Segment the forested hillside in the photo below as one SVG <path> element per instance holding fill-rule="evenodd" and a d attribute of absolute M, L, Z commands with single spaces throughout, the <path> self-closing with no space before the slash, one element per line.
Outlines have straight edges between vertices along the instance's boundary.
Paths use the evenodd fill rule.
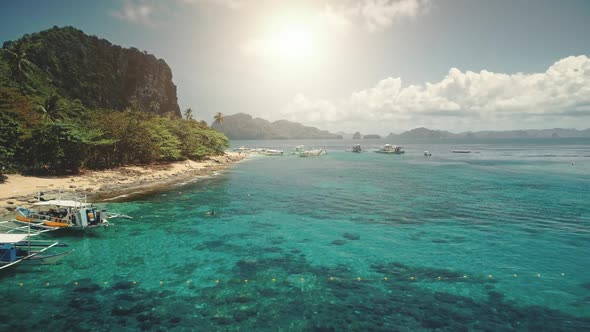
<path fill-rule="evenodd" d="M 192 116 L 182 119 L 177 102 L 176 87 L 173 83 L 171 70 L 165 62 L 146 52 L 120 47 L 71 27 L 59 28 L 55 27 L 49 30 L 24 36 L 20 40 L 5 42 L 0 52 L 0 168 L 5 171 L 42 172 L 56 174 L 76 172 L 81 168 L 104 168 L 127 164 L 136 164 L 187 159 L 198 159 L 222 153 L 228 145 L 227 138 L 202 122 L 192 120 Z"/>

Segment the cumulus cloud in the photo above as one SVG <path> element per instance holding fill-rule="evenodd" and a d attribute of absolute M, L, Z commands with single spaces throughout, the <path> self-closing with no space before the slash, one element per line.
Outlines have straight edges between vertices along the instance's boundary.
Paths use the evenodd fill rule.
<path fill-rule="evenodd" d="M 584 55 L 569 57 L 559 60 L 542 73 L 525 74 L 521 73 L 512 74 L 496 73 L 483 70 L 479 72 L 465 71 L 452 68 L 440 82 L 403 86 L 401 78 L 386 78 L 377 83 L 374 87 L 353 93 L 347 98 L 338 101 L 326 100 L 311 100 L 299 93 L 282 111 L 282 116 L 297 121 L 325 127 L 336 128 L 343 123 L 363 123 L 374 126 L 378 124 L 383 128 L 409 129 L 414 126 L 425 125 L 450 128 L 457 127 L 473 127 L 491 129 L 491 125 L 505 125 L 510 121 L 516 128 L 524 125 L 549 127 L 555 125 L 573 123 L 564 120 L 590 116 L 590 58 Z"/>
<path fill-rule="evenodd" d="M 123 7 L 110 13 L 115 18 L 135 24 L 139 24 L 147 26 L 153 25 L 153 19 L 154 7 L 150 4 L 144 1 L 135 2 L 133 1 L 126 1 L 123 5 Z"/>

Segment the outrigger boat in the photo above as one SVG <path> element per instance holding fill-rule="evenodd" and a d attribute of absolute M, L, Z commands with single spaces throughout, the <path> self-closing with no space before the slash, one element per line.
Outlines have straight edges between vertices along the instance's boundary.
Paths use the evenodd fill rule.
<path fill-rule="evenodd" d="M 305 157 L 322 156 L 327 154 L 326 150 L 322 149 L 315 149 L 313 150 L 306 150 L 302 152 L 299 152 L 299 156 L 301 157 Z"/>
<path fill-rule="evenodd" d="M 20 224 L 27 225 L 36 228 L 52 230 L 63 229 L 79 229 L 94 228 L 102 226 L 108 226 L 108 215 L 106 210 L 99 210 L 91 204 L 73 200 L 50 200 L 48 201 L 41 201 L 33 204 L 38 210 L 29 209 L 21 207 L 16 208 L 19 214 L 13 221 Z"/>
<path fill-rule="evenodd" d="M 59 242 L 36 240 L 30 240 L 31 236 L 37 235 L 39 233 L 30 234 L 0 233 L 0 270 L 21 263 L 36 265 L 56 264 L 68 254 L 70 253 L 69 251 L 55 254 L 44 254 L 45 251 L 57 246 L 67 246 Z M 38 249 L 33 250 L 34 247 Z"/>

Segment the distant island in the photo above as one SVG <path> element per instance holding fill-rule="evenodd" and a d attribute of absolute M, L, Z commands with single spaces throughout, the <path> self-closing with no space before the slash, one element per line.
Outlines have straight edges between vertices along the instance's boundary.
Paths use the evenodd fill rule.
<path fill-rule="evenodd" d="M 261 140 L 284 139 L 342 139 L 341 135 L 334 134 L 316 128 L 285 120 L 280 120 L 273 122 L 259 118 L 253 118 L 250 114 L 240 113 L 237 114 L 224 116 L 223 121 L 211 124 L 213 128 L 226 135 L 229 139 L 238 140 Z"/>
<path fill-rule="evenodd" d="M 398 134 L 391 133 L 385 138 L 389 139 L 404 138 L 421 139 L 436 139 L 459 138 L 474 138 L 478 139 L 493 138 L 572 138 L 585 137 L 590 138 L 590 128 L 585 130 L 569 129 L 556 128 L 552 129 L 540 129 L 501 131 L 490 131 L 464 132 L 456 134 L 448 131 L 434 130 L 422 127 L 420 127 Z"/>

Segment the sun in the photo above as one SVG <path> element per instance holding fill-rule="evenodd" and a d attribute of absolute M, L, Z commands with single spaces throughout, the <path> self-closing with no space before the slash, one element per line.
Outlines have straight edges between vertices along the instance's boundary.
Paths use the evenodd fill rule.
<path fill-rule="evenodd" d="M 281 17 L 277 18 L 263 29 L 264 32 L 256 38 L 250 40 L 242 46 L 242 50 L 247 54 L 253 54 L 273 63 L 281 65 L 302 65 L 312 63 L 314 58 L 318 56 L 318 50 L 316 46 L 317 31 L 314 27 L 313 23 L 304 18 L 290 16 L 292 17 Z"/>
<path fill-rule="evenodd" d="M 314 38 L 313 33 L 310 28 L 300 24 L 289 24 L 284 26 L 274 33 L 271 39 L 271 46 L 275 54 L 283 59 L 298 60 L 302 60 L 311 57 L 314 52 Z"/>

